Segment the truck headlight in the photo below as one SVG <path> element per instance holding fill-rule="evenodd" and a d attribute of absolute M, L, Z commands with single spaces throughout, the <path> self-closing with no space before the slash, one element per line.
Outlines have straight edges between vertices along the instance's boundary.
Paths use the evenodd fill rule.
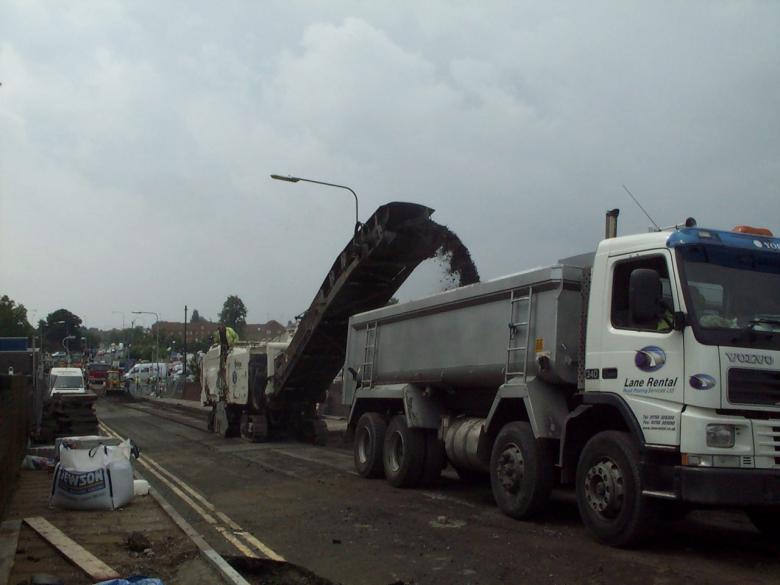
<path fill-rule="evenodd" d="M 694 467 L 720 467 L 737 468 L 741 467 L 741 458 L 737 455 L 715 455 L 693 454 L 684 454 L 682 456 L 682 465 Z"/>
<path fill-rule="evenodd" d="M 708 424 L 706 428 L 706 444 L 708 447 L 719 448 L 732 448 L 735 444 L 735 426 L 726 424 Z"/>

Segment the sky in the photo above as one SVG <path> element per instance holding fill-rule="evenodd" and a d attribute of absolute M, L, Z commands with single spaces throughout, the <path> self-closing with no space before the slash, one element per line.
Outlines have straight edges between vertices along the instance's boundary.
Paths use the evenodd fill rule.
<path fill-rule="evenodd" d="M 692 215 L 703 226 L 729 229 L 738 223 L 780 229 L 780 44 L 777 39 L 780 3 L 740 1 L 635 2 L 401 1 L 78 1 L 1 0 L 0 21 L 0 292 L 27 306 L 32 322 L 63 306 L 101 329 L 153 322 L 154 317 L 131 315 L 132 310 L 156 311 L 163 320 L 183 320 L 184 305 L 214 319 L 228 295 L 238 294 L 248 307 L 248 321 L 286 320 L 308 307 L 328 268 L 352 235 L 354 203 L 349 192 L 311 184 L 271 181 L 272 172 L 344 184 L 357 191 L 363 221 L 383 202 L 412 201 L 435 208 L 434 219 L 455 231 L 469 248 L 484 280 L 593 250 L 604 231 L 604 211 L 620 207 L 620 234 L 646 232 L 649 222 L 620 187 L 626 184 L 660 225 L 672 225 Z M 403 301 L 438 291 L 441 268 L 427 262 L 398 293 Z"/>

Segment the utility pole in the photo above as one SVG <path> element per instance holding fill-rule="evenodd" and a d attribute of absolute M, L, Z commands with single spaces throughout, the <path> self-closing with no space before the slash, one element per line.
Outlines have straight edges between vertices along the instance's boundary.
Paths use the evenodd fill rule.
<path fill-rule="evenodd" d="M 187 328 L 188 316 L 187 318 L 188 308 L 185 304 L 184 311 L 184 329 L 183 350 L 184 354 L 183 377 L 186 382 L 187 370 Z"/>

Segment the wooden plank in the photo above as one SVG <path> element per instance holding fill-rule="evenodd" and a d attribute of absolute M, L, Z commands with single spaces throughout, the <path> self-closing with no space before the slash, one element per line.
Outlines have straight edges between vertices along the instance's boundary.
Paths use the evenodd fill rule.
<path fill-rule="evenodd" d="M 8 583 L 15 558 L 21 526 L 21 520 L 11 520 L 0 523 L 0 583 Z"/>
<path fill-rule="evenodd" d="M 41 516 L 24 518 L 24 521 L 34 530 L 57 549 L 69 560 L 80 568 L 94 580 L 105 580 L 119 578 L 119 574 L 114 570 L 70 538 Z"/>

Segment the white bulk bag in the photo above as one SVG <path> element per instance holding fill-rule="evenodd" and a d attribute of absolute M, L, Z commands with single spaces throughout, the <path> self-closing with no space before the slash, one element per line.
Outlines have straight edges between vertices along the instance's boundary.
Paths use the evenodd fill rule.
<path fill-rule="evenodd" d="M 115 446 L 100 445 L 91 449 L 75 449 L 63 448 L 59 449 L 60 461 L 55 468 L 50 505 L 67 509 L 96 510 L 114 510 L 127 504 L 133 498 L 133 469 L 131 461 L 131 443 L 127 440 Z"/>

